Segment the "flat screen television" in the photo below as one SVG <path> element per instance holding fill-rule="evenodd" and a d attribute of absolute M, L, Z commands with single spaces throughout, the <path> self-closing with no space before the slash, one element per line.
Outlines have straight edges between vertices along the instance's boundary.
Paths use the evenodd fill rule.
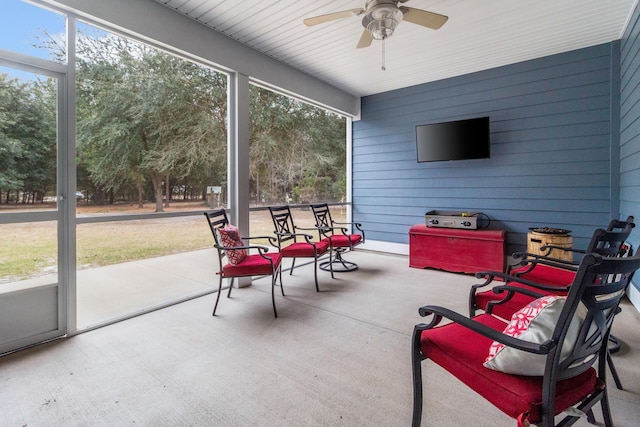
<path fill-rule="evenodd" d="M 416 126 L 417 162 L 423 162 L 445 161 L 490 158 L 490 135 L 489 116 L 476 118 L 422 125 Z"/>

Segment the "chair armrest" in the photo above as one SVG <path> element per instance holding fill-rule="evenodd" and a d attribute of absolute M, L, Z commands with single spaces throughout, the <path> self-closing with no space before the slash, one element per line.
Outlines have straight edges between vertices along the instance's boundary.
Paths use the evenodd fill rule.
<path fill-rule="evenodd" d="M 300 230 L 317 231 L 318 233 L 318 240 L 322 240 L 323 236 L 328 238 L 327 234 L 330 230 L 331 231 L 335 229 L 333 227 L 325 226 L 303 227 L 294 226 L 295 230 Z M 315 243 L 305 237 L 306 238 L 308 243 L 314 244 Z M 329 242 L 332 248 L 332 243 L 330 239 L 329 238 Z M 313 240 L 313 236 L 309 236 L 312 238 Z"/>
<path fill-rule="evenodd" d="M 350 225 L 354 226 L 359 229 L 362 225 L 361 223 L 353 222 L 339 222 L 335 221 L 332 223 L 337 224 L 346 225 Z"/>
<path fill-rule="evenodd" d="M 317 231 L 320 233 L 326 228 L 326 232 L 327 231 L 331 228 L 327 227 L 299 227 L 294 225 L 294 229 L 296 230 L 300 230 Z M 301 235 L 307 236 L 311 239 L 313 239 L 313 235 L 312 235 L 304 233 Z M 309 241 L 309 243 L 314 243 L 310 241 Z"/>
<path fill-rule="evenodd" d="M 551 285 L 547 285 L 531 281 L 518 276 L 508 274 L 499 272 L 477 272 L 475 274 L 476 278 L 481 278 L 486 277 L 485 282 L 479 285 L 473 285 L 472 288 L 474 287 L 478 288 L 483 287 L 491 283 L 496 278 L 501 278 L 505 284 L 513 282 L 533 287 L 542 290 L 552 291 L 556 292 L 560 290 L 565 291 L 569 290 L 570 285 L 565 286 Z"/>
<path fill-rule="evenodd" d="M 552 245 L 545 245 L 541 247 L 541 250 L 553 249 L 560 250 L 567 252 L 572 252 L 582 254 L 587 254 L 586 250 L 570 248 Z"/>
<path fill-rule="evenodd" d="M 433 316 L 432 320 L 427 324 L 419 324 L 415 326 L 415 330 L 427 330 L 436 326 L 441 322 L 442 318 L 448 319 L 462 326 L 488 338 L 501 343 L 507 346 L 535 354 L 548 354 L 556 345 L 553 341 L 549 340 L 543 343 L 539 344 L 512 337 L 469 318 L 453 311 L 439 306 L 424 306 L 419 308 L 419 313 L 421 317 Z"/>
<path fill-rule="evenodd" d="M 495 271 L 488 272 L 479 272 L 475 273 L 475 277 L 479 279 L 485 278 L 485 281 L 483 283 L 475 284 L 471 286 L 468 299 L 469 313 L 469 317 L 475 316 L 477 307 L 476 302 L 476 294 L 484 288 L 492 284 L 495 278 L 500 278 L 504 280 L 505 277 L 509 277 L 509 275 L 507 274 Z"/>
<path fill-rule="evenodd" d="M 559 291 L 568 291 L 570 285 L 566 286 L 554 286 L 542 284 L 525 279 L 521 277 L 495 271 L 479 272 L 475 273 L 475 278 L 486 280 L 482 283 L 472 285 L 469 294 L 468 302 L 469 310 L 469 316 L 474 316 L 477 308 L 475 301 L 476 299 L 476 294 L 484 288 L 492 284 L 496 278 L 501 279 L 500 285 L 495 285 L 493 289 L 496 294 L 504 292 L 510 292 L 513 288 L 516 292 L 525 293 L 520 291 L 521 288 L 515 287 L 508 287 L 508 283 L 513 283 L 525 285 L 544 291 L 544 290 L 556 293 Z M 514 295 L 511 291 L 501 302 L 506 302 Z M 543 295 L 533 296 L 537 298 Z M 529 291 L 533 294 L 536 291 Z"/>
<path fill-rule="evenodd" d="M 518 264 L 529 262 L 540 261 L 545 262 L 556 263 L 563 266 L 576 266 L 580 264 L 574 261 L 570 261 L 544 255 L 536 254 L 525 252 L 516 252 L 511 255 L 515 259 L 521 259 Z M 575 250 L 578 252 L 583 253 L 585 252 Z M 567 248 L 560 248 L 565 250 Z"/>
<path fill-rule="evenodd" d="M 342 234 L 347 235 L 347 229 L 343 227 L 337 227 L 323 226 L 319 226 L 315 228 L 323 235 L 326 235 L 326 232 L 339 230 Z"/>
<path fill-rule="evenodd" d="M 361 236 L 361 243 L 365 243 L 365 232 L 362 228 L 361 229 L 362 225 L 361 223 L 353 222 L 335 222 L 334 220 L 334 224 L 350 225 L 355 227 L 358 231 Z M 346 228 L 343 228 L 343 231 L 342 231 L 344 235 L 348 235 L 348 232 Z"/>
<path fill-rule="evenodd" d="M 357 222 L 335 222 L 334 220 L 334 224 L 346 225 L 350 225 L 355 227 L 356 229 L 362 233 L 363 237 L 364 237 L 364 230 L 360 227 L 362 227 L 362 224 Z"/>
<path fill-rule="evenodd" d="M 578 268 L 579 264 L 572 261 L 567 261 L 541 256 L 527 256 L 531 254 L 526 254 L 527 258 L 524 258 L 520 261 L 507 267 L 507 274 L 511 274 L 512 270 L 516 268 L 529 266 L 526 270 L 513 274 L 516 275 L 522 275 L 530 272 L 534 269 L 536 265 L 542 265 L 576 272 Z M 515 259 L 515 255 L 523 255 L 521 252 L 513 255 Z"/>
<path fill-rule="evenodd" d="M 313 230 L 317 230 L 323 227 L 303 227 L 295 226 L 293 227 L 297 230 L 309 230 L 309 231 Z"/>
<path fill-rule="evenodd" d="M 313 237 L 312 235 L 304 233 L 293 233 L 275 232 L 275 234 L 279 236 L 292 237 L 299 236 L 304 238 L 307 244 L 308 243 L 314 245 L 314 242 L 312 241 Z"/>
<path fill-rule="evenodd" d="M 269 252 L 270 248 L 266 246 L 262 245 L 247 245 L 231 247 L 227 247 L 216 245 L 214 245 L 214 248 L 224 251 L 232 251 L 245 249 L 244 250 L 256 249 L 259 251 L 265 252 Z"/>
<path fill-rule="evenodd" d="M 272 236 L 252 236 L 248 237 L 242 237 L 242 240 L 251 241 L 249 240 L 263 239 L 267 239 L 270 245 L 276 248 L 278 247 L 276 238 Z"/>
<path fill-rule="evenodd" d="M 507 284 L 508 285 L 500 285 L 496 286 L 491 289 L 493 293 L 497 295 L 506 292 L 518 293 L 529 296 L 533 298 L 540 298 L 547 295 L 530 289 L 528 289 L 515 286 L 511 286 Z"/>

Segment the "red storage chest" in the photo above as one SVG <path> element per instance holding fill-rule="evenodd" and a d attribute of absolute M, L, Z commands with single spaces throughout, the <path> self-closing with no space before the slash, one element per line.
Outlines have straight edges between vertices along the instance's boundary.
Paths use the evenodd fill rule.
<path fill-rule="evenodd" d="M 476 230 L 441 228 L 428 227 L 420 224 L 411 227 L 409 233 L 410 254 L 409 259 L 410 267 L 421 268 L 429 267 L 453 272 L 472 273 L 483 271 L 505 271 L 506 230 L 488 229 Z"/>

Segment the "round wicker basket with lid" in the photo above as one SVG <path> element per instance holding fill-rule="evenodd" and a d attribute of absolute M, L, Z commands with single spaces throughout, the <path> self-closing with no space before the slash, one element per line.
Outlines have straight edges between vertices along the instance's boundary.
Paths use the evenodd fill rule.
<path fill-rule="evenodd" d="M 560 249 L 554 249 L 550 251 L 541 249 L 547 245 L 554 246 L 568 249 L 572 249 L 573 239 L 570 235 L 571 230 L 561 229 L 549 227 L 537 227 L 535 228 L 530 228 L 527 241 L 527 252 L 534 254 L 543 255 L 567 261 L 573 261 L 573 253 L 570 251 L 564 251 Z"/>

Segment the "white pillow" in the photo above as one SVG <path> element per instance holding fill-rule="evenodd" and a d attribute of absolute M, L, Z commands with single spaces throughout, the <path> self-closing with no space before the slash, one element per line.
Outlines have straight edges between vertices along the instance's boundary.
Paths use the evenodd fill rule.
<path fill-rule="evenodd" d="M 542 343 L 551 338 L 567 297 L 557 296 L 546 296 L 533 301 L 513 315 L 511 320 L 502 333 L 534 343 Z M 494 341 L 489 350 L 489 354 L 483 365 L 487 368 L 511 374 L 534 376 L 544 376 L 546 355 L 535 354 L 512 348 L 498 342 Z M 564 360 L 572 351 L 579 332 L 580 327 L 586 316 L 586 308 L 581 303 L 576 313 L 570 324 L 562 350 L 560 360 Z"/>

